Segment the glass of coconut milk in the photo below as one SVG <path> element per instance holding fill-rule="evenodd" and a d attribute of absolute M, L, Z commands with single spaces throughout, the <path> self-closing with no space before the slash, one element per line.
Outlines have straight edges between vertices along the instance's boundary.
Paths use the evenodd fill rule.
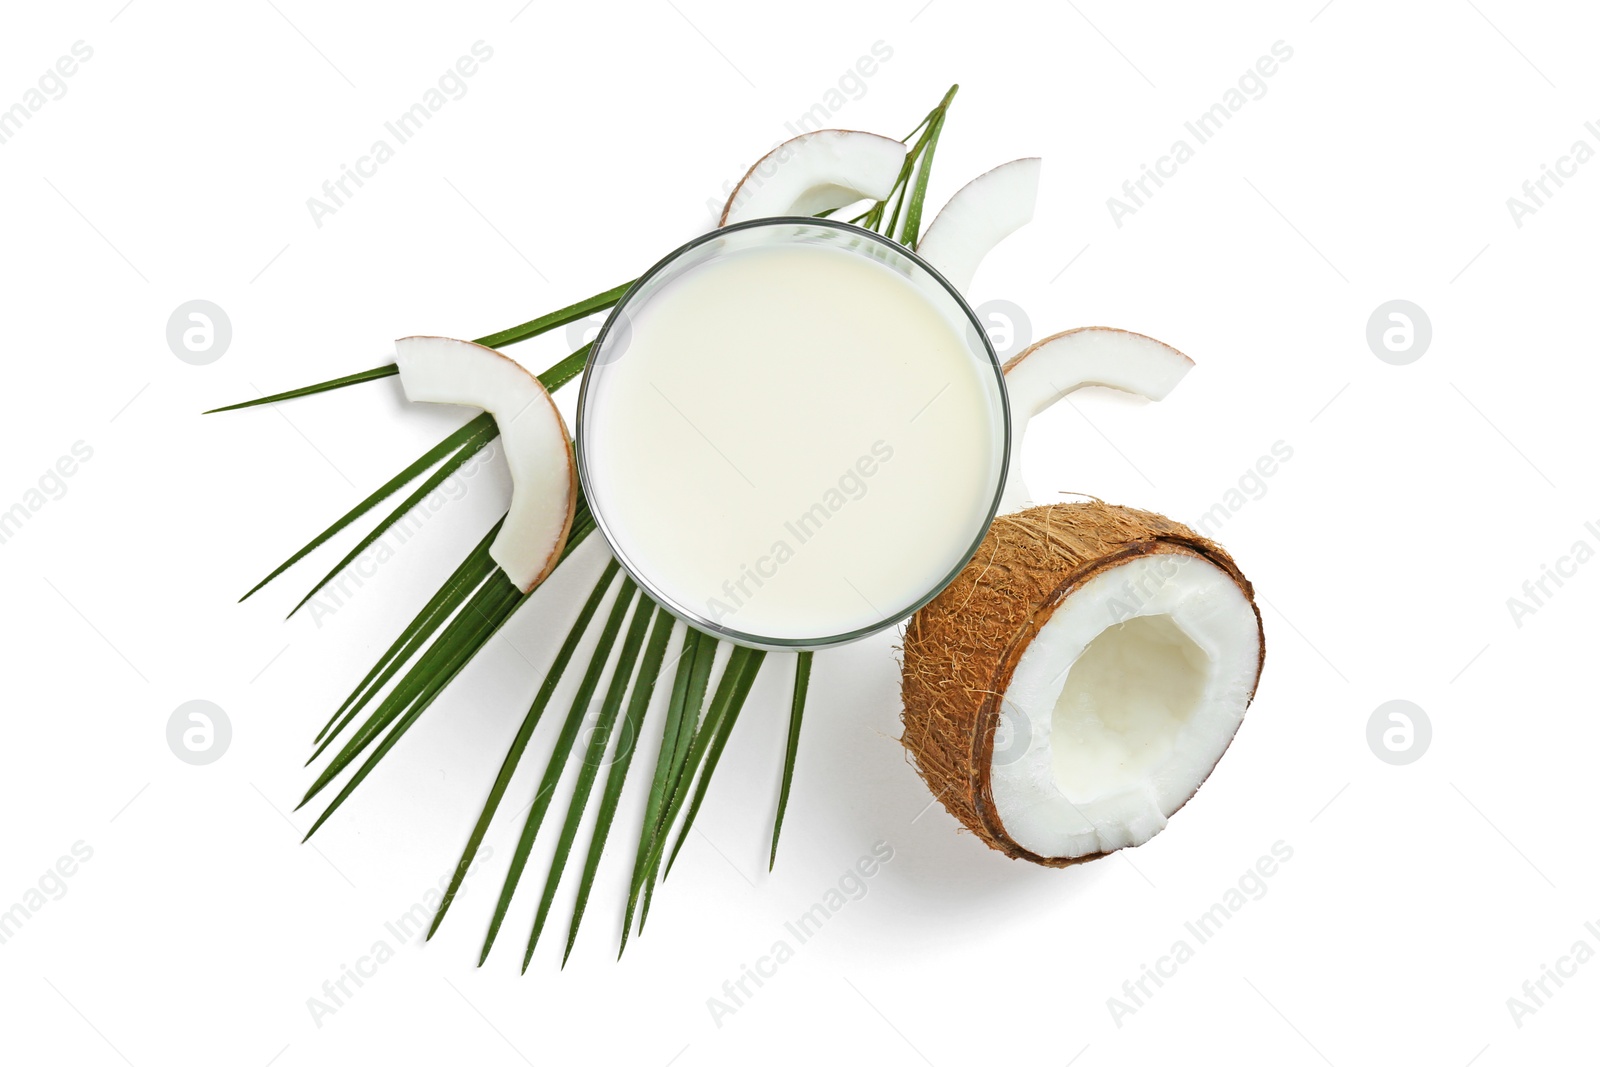
<path fill-rule="evenodd" d="M 684 245 L 647 272 L 619 302 L 593 343 L 579 400 L 575 440 L 582 486 L 597 525 L 625 570 L 662 605 L 692 625 L 733 642 L 769 649 L 814 649 L 853 640 L 900 622 L 938 593 L 972 557 L 998 507 L 1011 440 L 1002 371 L 985 331 L 961 296 L 927 264 L 897 242 L 841 221 L 788 217 L 761 219 L 718 229 Z"/>

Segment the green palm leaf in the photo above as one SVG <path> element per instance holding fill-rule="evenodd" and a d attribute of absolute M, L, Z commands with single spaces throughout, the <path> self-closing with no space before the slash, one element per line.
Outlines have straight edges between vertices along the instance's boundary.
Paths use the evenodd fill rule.
<path fill-rule="evenodd" d="M 600 859 L 620 800 L 621 793 L 648 707 L 653 697 L 665 654 L 674 626 L 673 616 L 658 606 L 655 621 L 635 685 L 606 783 L 579 886 L 562 961 L 563 968 L 574 945 Z"/>
<path fill-rule="evenodd" d="M 540 826 L 583 721 L 629 607 L 634 600 L 637 587 L 630 578 L 624 578 L 590 661 L 588 668 L 575 695 L 531 806 L 515 851 L 480 954 L 480 966 L 486 958 L 496 938 L 518 884 Z"/>
<path fill-rule="evenodd" d="M 689 689 L 701 646 L 706 648 L 704 660 L 709 664 L 717 642 L 692 626 L 686 626 L 684 640 L 679 654 L 672 692 L 668 704 L 666 721 L 636 853 L 618 956 L 624 952 L 646 876 L 648 852 L 657 832 L 673 770 L 675 754 L 681 749 L 686 756 L 688 737 L 692 732 L 692 721 L 699 715 L 698 700 L 689 711 Z M 680 730 L 685 720 L 691 723 L 680 740 Z M 705 685 L 702 678 L 701 691 L 703 695 Z"/>
<path fill-rule="evenodd" d="M 393 526 L 420 504 L 451 476 L 495 438 L 498 432 L 491 417 L 488 426 L 480 426 L 477 432 L 467 438 L 458 451 L 450 457 L 426 479 L 380 523 L 356 544 L 324 577 L 311 588 L 289 613 L 290 618 L 296 613 Z"/>
<path fill-rule="evenodd" d="M 663 806 L 653 827 L 648 828 L 649 840 L 644 868 L 643 895 L 640 905 L 639 929 L 642 933 L 649 911 L 663 850 L 656 845 L 665 835 L 670 824 L 668 813 L 674 794 L 680 789 L 693 740 L 699 726 L 720 641 L 702 632 L 689 684 L 684 712 L 680 720 L 668 774 Z"/>
<path fill-rule="evenodd" d="M 695 730 L 679 772 L 677 782 L 669 788 L 666 808 L 647 848 L 644 870 L 645 905 L 646 913 L 655 871 L 661 860 L 668 831 L 689 801 L 688 784 L 710 751 L 720 757 L 721 745 L 716 738 L 721 734 L 722 744 L 726 739 L 723 723 L 736 716 L 749 687 L 744 680 L 747 673 L 751 683 L 765 653 L 742 646 L 734 646 L 704 719 Z M 684 822 L 679 846 L 691 825 L 693 816 L 692 810 Z M 695 795 L 702 798 L 710 778 L 708 774 Z M 639 925 L 642 932 L 645 916 L 642 911 Z M 714 756 L 709 767 L 714 771 Z M 697 655 L 696 674 L 700 666 Z"/>
<path fill-rule="evenodd" d="M 624 575 L 532 800 L 481 951 L 480 964 L 486 959 L 503 922 L 536 838 L 599 686 L 610 674 L 594 732 L 588 739 L 524 955 L 524 971 L 541 934 L 607 754 L 612 754 L 579 884 L 561 964 L 570 957 L 632 760 L 634 742 L 645 722 L 675 625 L 673 619 Z M 363 713 L 368 715 L 307 791 L 303 805 L 366 756 L 306 834 L 308 838 L 334 813 L 460 672 L 526 600 L 487 556 L 497 523 L 372 666 L 317 735 L 313 762 Z M 764 652 L 734 646 L 708 702 L 719 641 L 687 626 L 674 676 L 630 881 L 619 956 L 625 948 L 636 911 L 642 932 L 656 883 L 669 872 L 689 835 L 725 748 L 766 656 Z M 247 598 L 405 486 L 428 474 L 423 483 L 336 565 L 297 606 L 297 610 L 499 432 L 486 413 L 470 421 L 374 492 L 246 593 Z M 427 936 L 437 930 L 502 802 L 534 732 L 621 570 L 612 559 L 567 634 L 502 764 Z M 893 190 L 861 217 L 877 230 L 892 198 L 895 206 L 885 233 L 913 248 L 918 240 L 933 157 L 956 85 L 905 140 L 915 138 Z M 803 652 L 797 660 L 785 757 L 769 855 L 771 869 L 791 791 L 813 657 Z M 493 348 L 512 344 L 614 306 L 627 284 L 477 341 Z M 398 370 L 393 364 L 215 411 L 264 405 L 392 375 Z M 539 378 L 551 392 L 580 376 L 592 346 L 584 345 L 546 370 Z M 595 527 L 581 499 L 562 562 Z M 614 664 L 610 657 L 631 610 L 632 618 Z M 679 827 L 670 852 L 666 844 L 674 826 Z"/>
<path fill-rule="evenodd" d="M 319 743 L 338 734 L 383 687 L 393 675 L 423 646 L 496 566 L 489 554 L 489 548 L 503 523 L 503 519 L 494 524 L 483 538 L 385 652 L 336 710 L 313 741 Z M 317 748 L 307 763 L 313 762 L 324 746 Z"/>
<path fill-rule="evenodd" d="M 568 812 L 556 845 L 522 963 L 522 971 L 526 970 L 549 913 L 557 887 L 584 815 L 584 810 L 601 767 L 612 727 L 625 699 L 655 606 L 648 596 L 641 596 L 638 600 L 618 659 L 612 670 L 612 676 L 590 737 L 568 807 Z"/>
<path fill-rule="evenodd" d="M 249 598 L 300 560 L 344 529 L 370 510 L 462 446 L 486 428 L 494 427 L 493 416 L 483 413 L 468 422 L 380 487 L 282 563 L 241 597 L 241 602 Z"/>
<path fill-rule="evenodd" d="M 608 563 L 553 661 L 507 754 L 443 899 L 428 932 L 429 940 L 441 924 L 488 829 L 532 735 L 600 604 L 620 569 L 614 558 Z"/>
<path fill-rule="evenodd" d="M 495 631 L 509 618 L 524 595 L 498 570 L 489 578 L 458 615 L 428 654 L 440 653 L 424 681 L 414 686 L 404 686 L 380 708 L 380 712 L 362 729 L 372 731 L 357 735 L 301 801 L 301 806 L 329 783 L 389 722 L 399 717 L 395 726 L 360 767 L 308 830 L 307 839 L 337 810 Z"/>
<path fill-rule="evenodd" d="M 510 328 L 478 338 L 475 343 L 492 348 L 499 348 L 525 340 L 583 319 L 597 312 L 614 306 L 633 284 L 633 279 L 618 286 Z"/>
<path fill-rule="evenodd" d="M 700 808 L 721 755 L 766 654 L 758 649 L 738 648 L 730 659 L 729 667 L 719 688 L 718 700 L 713 702 L 713 714 L 722 700 L 729 674 L 734 674 L 736 657 L 743 653 L 743 662 L 739 664 L 731 689 L 727 689 L 723 710 L 720 716 L 708 716 L 707 728 L 696 738 L 710 736 L 703 755 L 704 766 L 700 773 L 693 796 L 687 807 L 677 839 L 662 875 L 664 881 L 684 843 Z M 671 825 L 671 811 L 666 825 Z"/>
<path fill-rule="evenodd" d="M 522 341 L 580 320 L 614 305 L 633 283 L 629 281 L 622 285 L 510 328 L 478 338 L 473 342 L 494 349 Z M 398 366 L 393 363 L 307 386 L 209 410 L 203 414 L 227 412 L 277 403 L 399 374 Z M 545 382 L 546 389 L 552 391 L 556 387 Z"/>
<path fill-rule="evenodd" d="M 959 86 L 952 86 L 931 119 L 923 135 L 924 144 L 916 180 L 912 188 L 904 223 L 898 239 L 907 246 L 914 248 L 920 239 L 920 223 L 928 185 L 934 161 L 936 147 L 943 130 L 949 106 Z M 892 223 L 888 235 L 893 236 Z"/>
<path fill-rule="evenodd" d="M 769 871 L 773 869 L 781 829 L 791 790 L 803 714 L 806 701 L 813 655 L 811 651 L 798 652 L 785 759 L 778 803 L 774 822 L 769 859 Z"/>
<path fill-rule="evenodd" d="M 336 777 L 384 728 L 405 714 L 407 725 L 437 697 L 444 687 L 487 642 L 524 596 L 498 568 L 494 569 L 406 673 L 313 784 L 297 806 L 303 806 Z M 565 560 L 594 529 L 585 507 L 580 507 L 584 522 L 575 521 L 561 560 Z M 486 629 L 479 624 L 506 600 L 506 589 L 516 594 L 516 599 L 493 626 Z"/>
<path fill-rule="evenodd" d="M 304 387 L 208 410 L 202 414 L 222 413 L 281 402 L 395 375 L 399 372 L 397 364 L 388 364 L 378 367 Z"/>

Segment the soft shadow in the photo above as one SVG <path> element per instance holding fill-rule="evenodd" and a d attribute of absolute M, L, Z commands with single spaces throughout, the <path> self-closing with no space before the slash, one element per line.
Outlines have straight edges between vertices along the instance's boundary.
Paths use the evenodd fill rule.
<path fill-rule="evenodd" d="M 965 830 L 933 797 L 900 745 L 899 664 L 885 637 L 817 655 L 801 758 L 829 762 L 825 786 L 808 794 L 814 829 L 834 840 L 887 841 L 895 854 L 872 879 L 871 894 L 885 898 L 873 906 L 873 921 L 860 927 L 863 938 L 903 945 L 908 935 L 927 933 L 930 922 L 947 931 L 948 924 L 1013 910 L 1031 912 L 1092 891 L 1096 883 L 1114 873 L 1115 857 L 1057 870 L 1007 858 Z M 981 937 L 984 924 L 972 927 Z"/>

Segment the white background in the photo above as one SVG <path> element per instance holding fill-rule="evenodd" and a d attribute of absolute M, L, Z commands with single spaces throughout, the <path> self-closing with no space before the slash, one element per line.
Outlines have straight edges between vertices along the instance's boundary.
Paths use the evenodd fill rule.
<path fill-rule="evenodd" d="M 1518 1027 L 1505 1003 L 1600 921 L 1590 804 L 1597 742 L 1591 667 L 1600 566 L 1584 566 L 1518 627 L 1506 601 L 1594 531 L 1592 306 L 1600 163 L 1584 167 L 1518 228 L 1505 203 L 1600 119 L 1591 11 L 1490 1 L 1207 4 L 819 3 L 801 9 L 695 0 L 617 4 L 325 5 L 111 0 L 9 9 L 0 38 L 0 106 L 10 106 L 80 39 L 94 55 L 0 151 L 0 282 L 8 329 L 0 509 L 18 502 L 80 440 L 94 455 L 0 550 L 5 713 L 0 909 L 19 903 L 79 840 L 94 853 L 0 950 L 0 1055 L 14 1062 L 299 1064 L 368 1061 L 743 1063 L 777 1061 L 1126 1063 L 1200 1057 L 1281 1064 L 1574 1062 L 1589 1055 L 1600 964 L 1586 964 Z M 632 788 L 572 962 L 557 971 L 566 894 L 527 976 L 516 973 L 559 803 L 488 966 L 473 963 L 515 837 L 507 818 L 436 940 L 405 945 L 330 1016 L 307 1007 L 453 864 L 555 641 L 601 556 L 593 542 L 468 670 L 337 817 L 303 847 L 306 744 L 331 708 L 505 504 L 504 474 L 487 467 L 335 615 L 281 617 L 337 554 L 325 553 L 242 607 L 234 599 L 275 563 L 465 416 L 407 408 L 392 381 L 238 415 L 199 417 L 202 408 L 378 365 L 405 333 L 477 336 L 619 283 L 708 224 L 706 205 L 881 40 L 894 52 L 833 121 L 900 137 L 959 79 L 930 202 L 992 165 L 1028 153 L 1046 159 L 1037 219 L 984 265 L 972 295 L 1025 308 L 1035 336 L 1080 324 L 1115 324 L 1159 336 L 1194 356 L 1196 371 L 1160 406 L 1084 392 L 1035 425 L 1028 480 L 1196 520 L 1281 440 L 1294 454 L 1217 532 L 1259 589 L 1270 651 L 1257 700 L 1216 774 L 1162 835 L 1137 851 L 1060 872 L 1009 862 L 958 830 L 902 758 L 893 635 L 821 655 L 777 871 L 765 872 L 791 666 L 773 657 L 644 937 L 612 960 L 640 795 Z M 479 39 L 494 55 L 427 127 L 319 229 L 305 205 Z M 1115 226 L 1105 203 L 1281 39 L 1294 56 L 1144 207 Z M 706 1005 L 879 840 L 895 858 L 749 1001 L 718 1027 Z M 1120 1027 L 1107 1005 L 1279 840 L 1294 857 Z M 1387 766 L 1366 745 L 1367 718 L 1389 699 L 1414 700 L 1433 722 L 1432 747 L 1410 766 Z M 172 309 L 200 297 L 227 310 L 234 340 L 214 365 L 180 363 L 164 340 Z M 226 709 L 234 739 L 219 762 L 189 767 L 166 747 L 168 715 L 197 697 Z M 1389 366 L 1367 348 L 1368 315 L 1396 297 L 1426 309 L 1434 340 L 1416 363 Z M 547 720 L 506 802 L 526 804 L 554 729 Z M 516 353 L 541 367 L 565 350 L 559 332 Z"/>

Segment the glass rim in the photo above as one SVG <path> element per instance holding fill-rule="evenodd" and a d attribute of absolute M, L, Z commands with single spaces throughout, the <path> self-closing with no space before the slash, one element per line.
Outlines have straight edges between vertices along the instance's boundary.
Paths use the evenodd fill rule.
<path fill-rule="evenodd" d="M 844 645 L 891 628 L 908 619 L 942 592 L 971 561 L 991 528 L 1004 494 L 1012 445 L 1012 420 L 1003 366 L 984 327 L 964 295 L 933 266 L 907 246 L 874 231 L 841 220 L 804 216 L 769 216 L 717 227 L 684 243 L 661 258 L 633 282 L 616 303 L 591 342 L 580 385 L 573 441 L 579 482 L 592 519 L 618 564 L 654 602 L 678 619 L 711 636 L 744 646 L 769 651 L 810 651 Z M 651 282 L 687 254 L 727 234 L 756 229 L 802 226 L 830 229 L 864 238 L 892 251 L 931 277 L 956 305 L 977 338 L 994 380 L 999 402 L 997 480 L 977 534 L 952 568 L 911 604 L 878 622 L 837 634 L 802 638 L 784 638 L 753 633 L 718 623 L 667 595 L 622 549 L 597 502 L 585 457 L 590 391 L 606 340 L 625 308 Z"/>

